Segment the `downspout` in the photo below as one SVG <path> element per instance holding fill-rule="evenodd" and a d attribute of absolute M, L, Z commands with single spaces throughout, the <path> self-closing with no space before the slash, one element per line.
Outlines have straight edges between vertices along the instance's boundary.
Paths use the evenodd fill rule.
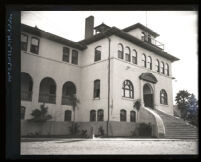
<path fill-rule="evenodd" d="M 110 113 L 110 46 L 111 40 L 108 36 L 107 38 L 109 42 L 109 49 L 108 47 L 109 52 L 108 55 L 109 53 L 108 60 L 108 113 L 107 128 L 107 136 L 109 136 L 109 127 Z"/>

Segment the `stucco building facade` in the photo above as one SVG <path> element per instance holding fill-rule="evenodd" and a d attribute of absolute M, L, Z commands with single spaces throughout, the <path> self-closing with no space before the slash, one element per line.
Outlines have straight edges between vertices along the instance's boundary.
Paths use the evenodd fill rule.
<path fill-rule="evenodd" d="M 30 115 L 33 110 L 40 107 L 44 102 L 48 108 L 48 113 L 52 115 L 51 121 L 56 121 L 60 122 L 73 120 L 73 114 L 71 102 L 68 97 L 75 93 L 80 102 L 75 111 L 75 122 L 114 122 L 116 125 L 124 123 L 133 123 L 144 122 L 156 124 L 158 133 L 163 125 L 161 119 L 155 110 L 159 110 L 165 113 L 173 116 L 172 73 L 172 68 L 171 64 L 179 59 L 165 52 L 163 48 L 164 45 L 155 39 L 160 35 L 139 23 L 121 30 L 115 27 L 110 27 L 104 24 L 94 27 L 94 17 L 90 16 L 85 21 L 85 39 L 78 42 L 71 41 L 41 30 L 36 27 L 32 27 L 22 24 L 21 27 L 21 98 L 22 120 L 30 119 L 32 116 Z M 137 99 L 141 101 L 141 108 L 139 111 L 133 106 Z"/>

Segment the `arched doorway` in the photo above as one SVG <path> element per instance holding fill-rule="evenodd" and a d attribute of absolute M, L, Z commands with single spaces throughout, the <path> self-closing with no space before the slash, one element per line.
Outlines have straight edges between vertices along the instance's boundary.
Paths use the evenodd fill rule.
<path fill-rule="evenodd" d="M 152 108 L 153 109 L 154 108 L 153 99 L 153 90 L 150 84 L 148 84 L 148 83 L 143 86 L 143 91 L 144 105 L 146 107 Z"/>

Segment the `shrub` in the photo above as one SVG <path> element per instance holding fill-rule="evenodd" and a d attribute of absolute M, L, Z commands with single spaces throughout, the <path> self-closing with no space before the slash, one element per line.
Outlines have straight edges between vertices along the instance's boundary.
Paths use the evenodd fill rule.
<path fill-rule="evenodd" d="M 136 131 L 131 132 L 133 137 L 152 137 L 152 127 L 151 123 L 146 124 L 148 123 L 139 123 L 139 124 L 135 130 Z"/>
<path fill-rule="evenodd" d="M 105 133 L 103 127 L 101 125 L 98 130 L 100 135 L 100 136 L 104 136 Z"/>

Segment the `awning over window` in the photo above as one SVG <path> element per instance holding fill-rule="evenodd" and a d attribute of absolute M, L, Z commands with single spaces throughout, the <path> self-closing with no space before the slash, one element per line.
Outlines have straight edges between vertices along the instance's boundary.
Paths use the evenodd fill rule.
<path fill-rule="evenodd" d="M 156 83 L 158 82 L 155 76 L 151 73 L 143 73 L 138 77 L 141 79 L 155 84 Z"/>

